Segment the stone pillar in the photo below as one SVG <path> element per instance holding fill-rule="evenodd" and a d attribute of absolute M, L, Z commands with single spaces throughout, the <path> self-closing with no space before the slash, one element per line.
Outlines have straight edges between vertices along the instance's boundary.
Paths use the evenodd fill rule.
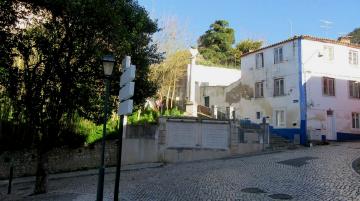
<path fill-rule="evenodd" d="M 238 131 L 238 127 L 236 123 L 237 122 L 234 122 L 230 121 L 230 153 L 232 154 L 236 154 L 238 153 L 239 141 L 238 136 L 239 138 Z"/>
<path fill-rule="evenodd" d="M 230 106 L 230 119 L 234 120 L 235 118 L 235 112 L 234 107 Z"/>
<path fill-rule="evenodd" d="M 215 104 L 213 107 L 213 111 L 212 109 L 213 113 L 213 117 L 216 119 L 218 119 L 218 108 Z"/>
<path fill-rule="evenodd" d="M 166 144 L 166 136 L 167 132 L 166 125 L 166 121 L 167 119 L 163 117 L 161 118 L 159 118 L 158 135 L 158 137 L 159 141 L 158 139 L 159 144 L 164 145 Z"/>
<path fill-rule="evenodd" d="M 193 117 L 197 117 L 197 104 L 196 104 L 192 102 L 188 102 L 187 104 L 186 102 L 186 114 Z"/>
<path fill-rule="evenodd" d="M 187 72 L 188 70 L 187 74 L 188 96 L 188 100 L 192 102 L 195 102 L 195 92 L 196 88 L 195 85 L 195 81 L 192 74 L 193 68 L 196 64 L 196 57 L 198 54 L 198 50 L 195 48 L 190 48 L 189 50 L 191 54 L 191 63 L 188 65 Z"/>
<path fill-rule="evenodd" d="M 198 54 L 199 53 L 197 49 L 196 48 L 192 48 L 192 46 L 189 50 L 191 54 L 191 65 L 195 65 L 196 63 L 196 57 Z"/>
<path fill-rule="evenodd" d="M 166 124 L 167 122 L 167 118 L 162 117 L 160 118 L 159 118 L 158 135 L 157 133 L 158 139 L 158 160 L 161 161 L 166 161 L 166 156 L 165 154 L 167 146 L 166 138 L 167 132 L 167 128 Z"/>

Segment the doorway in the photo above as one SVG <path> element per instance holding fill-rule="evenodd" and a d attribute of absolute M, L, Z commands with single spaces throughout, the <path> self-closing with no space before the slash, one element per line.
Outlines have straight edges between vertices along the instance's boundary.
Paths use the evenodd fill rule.
<path fill-rule="evenodd" d="M 328 110 L 327 111 L 327 131 L 326 138 L 329 140 L 337 140 L 336 129 L 336 120 L 335 118 L 334 111 L 330 109 Z"/>

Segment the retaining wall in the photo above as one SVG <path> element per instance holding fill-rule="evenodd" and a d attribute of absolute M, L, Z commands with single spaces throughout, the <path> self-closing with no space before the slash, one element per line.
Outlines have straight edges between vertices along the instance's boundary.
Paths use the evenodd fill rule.
<path fill-rule="evenodd" d="M 126 138 L 123 138 L 122 165 L 130 164 L 145 163 L 165 161 L 170 162 L 179 162 L 221 158 L 235 155 L 261 151 L 269 144 L 263 144 L 256 140 L 250 139 L 259 139 L 260 133 L 264 131 L 260 129 L 256 130 L 242 129 L 237 122 L 227 121 L 207 120 L 192 118 L 160 118 L 158 127 L 152 126 L 148 128 L 143 127 L 139 128 L 135 127 L 131 127 L 127 132 Z M 74 149 L 66 148 L 56 148 L 49 153 L 49 172 L 53 173 L 71 171 L 94 168 L 98 168 L 100 163 L 101 143 L 100 142 L 91 146 Z M 12 165 L 14 168 L 14 176 L 17 177 L 31 175 L 35 175 L 37 155 L 35 150 L 26 150 L 14 152 L 5 152 L 0 155 L 0 179 L 8 178 L 9 170 Z M 106 166 L 115 166 L 117 159 L 117 145 L 116 140 L 109 140 L 106 142 L 105 161 Z M 239 140 L 240 133 L 244 133 L 247 137 L 241 137 L 247 140 Z M 187 140 L 182 139 L 182 135 L 187 138 Z M 193 132 L 191 137 L 188 132 Z M 194 142 L 188 141 L 193 138 Z M 191 131 L 192 128 L 197 131 Z M 188 129 L 181 128 L 188 127 Z"/>
<path fill-rule="evenodd" d="M 75 149 L 63 148 L 56 148 L 49 153 L 49 172 L 52 173 L 72 171 L 85 169 L 98 168 L 100 163 L 101 143 L 97 143 L 92 146 L 84 147 Z M 153 162 L 158 162 L 158 144 L 156 139 L 148 139 L 140 138 L 138 139 L 123 139 L 122 165 Z M 36 166 L 37 154 L 35 150 L 22 150 L 24 151 L 9 152 L 5 152 L 0 155 L 0 179 L 8 178 L 10 166 L 14 166 L 14 177 L 26 176 L 35 174 Z M 117 145 L 116 140 L 109 140 L 106 142 L 105 161 L 106 166 L 115 166 L 117 159 Z"/>

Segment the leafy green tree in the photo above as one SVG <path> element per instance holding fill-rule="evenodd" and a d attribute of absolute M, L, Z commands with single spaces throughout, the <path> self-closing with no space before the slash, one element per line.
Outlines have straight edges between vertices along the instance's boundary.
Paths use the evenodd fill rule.
<path fill-rule="evenodd" d="M 243 54 L 253 51 L 257 50 L 258 49 L 262 46 L 263 42 L 261 41 L 256 41 L 249 39 L 247 39 L 240 42 L 236 45 L 235 49 L 238 53 Z"/>
<path fill-rule="evenodd" d="M 240 59 L 241 55 L 249 52 L 254 51 L 258 49 L 262 46 L 263 42 L 264 41 L 255 41 L 250 39 L 246 39 L 246 40 L 241 41 L 237 44 L 233 50 L 233 55 L 235 59 L 235 63 L 237 61 L 239 65 L 240 63 Z"/>
<path fill-rule="evenodd" d="M 233 47 L 235 41 L 234 30 L 229 27 L 229 23 L 224 20 L 219 20 L 211 24 L 210 29 L 201 36 L 198 41 L 198 46 L 201 57 L 199 57 L 200 64 L 209 65 L 231 66 L 235 67 L 240 65 L 240 58 L 242 54 L 259 49 L 262 45 L 263 41 L 256 41 L 248 39 L 241 41 Z"/>
<path fill-rule="evenodd" d="M 62 134 L 61 127 L 72 119 L 75 113 L 88 119 L 101 120 L 102 98 L 104 91 L 101 58 L 104 54 L 113 53 L 119 62 L 126 54 L 132 55 L 132 61 L 137 67 L 136 86 L 134 99 L 136 104 L 142 104 L 146 97 L 152 96 L 156 91 L 156 85 L 148 79 L 149 67 L 153 63 L 158 62 L 161 57 L 157 52 L 156 46 L 151 44 L 151 35 L 158 30 L 156 23 L 149 18 L 148 13 L 133 0 L 49 0 L 2 0 L 0 12 L 0 56 L 0 85 L 5 89 L 5 93 L 11 100 L 13 107 L 12 118 L 16 121 L 24 123 L 30 126 L 31 133 L 35 133 L 35 145 L 38 151 L 38 158 L 35 188 L 35 193 L 43 193 L 47 191 L 48 165 L 48 152 L 55 146 L 59 146 L 59 140 Z M 114 71 L 114 83 L 112 87 L 112 106 L 116 104 L 116 97 L 119 89 L 118 82 L 120 73 L 117 65 Z M 27 23 L 23 23 L 25 19 L 31 17 Z"/>
<path fill-rule="evenodd" d="M 10 63 L 12 61 L 11 56 L 11 51 L 15 40 L 11 33 L 11 25 L 16 22 L 15 10 L 12 6 L 12 1 L 0 1 L 0 10 L 1 8 L 0 17 L 0 55 L 0 64 L 6 63 Z M 0 121 L 9 119 L 10 109 L 8 97 L 6 95 L 5 87 L 0 84 Z M 0 67 L 0 83 L 6 82 L 8 77 L 6 73 L 5 69 L 1 64 Z M 8 41 L 4 44 L 3 41 Z"/>
<path fill-rule="evenodd" d="M 356 44 L 360 44 L 360 28 L 357 28 L 355 29 L 347 35 L 351 36 L 351 42 Z"/>
<path fill-rule="evenodd" d="M 210 25 L 210 29 L 205 32 L 198 40 L 198 48 L 200 53 L 205 59 L 210 61 L 214 64 L 218 64 L 225 65 L 229 62 L 229 57 L 231 57 L 231 53 L 232 47 L 235 41 L 234 30 L 229 27 L 229 23 L 224 20 L 218 20 Z"/>

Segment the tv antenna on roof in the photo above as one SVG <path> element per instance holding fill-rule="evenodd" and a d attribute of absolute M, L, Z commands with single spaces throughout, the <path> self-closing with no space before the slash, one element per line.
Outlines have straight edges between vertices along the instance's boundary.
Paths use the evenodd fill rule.
<path fill-rule="evenodd" d="M 328 37 L 328 32 L 332 27 L 333 22 L 332 21 L 324 20 L 320 20 L 321 26 L 320 24 L 320 28 L 324 29 L 325 35 L 325 37 Z"/>

